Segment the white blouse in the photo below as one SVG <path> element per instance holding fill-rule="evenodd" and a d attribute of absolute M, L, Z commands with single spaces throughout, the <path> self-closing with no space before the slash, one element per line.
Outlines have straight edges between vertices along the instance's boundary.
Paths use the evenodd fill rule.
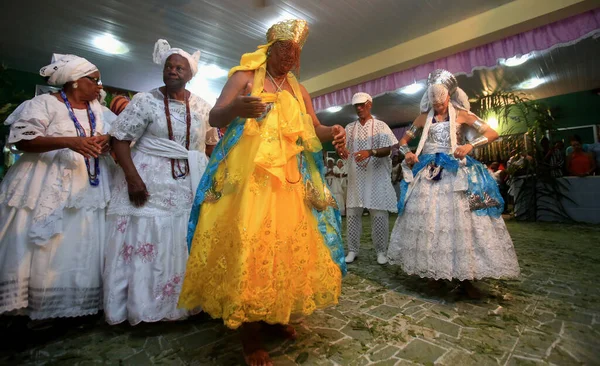
<path fill-rule="evenodd" d="M 90 185 L 85 161 L 83 155 L 65 148 L 43 153 L 33 153 L 25 152 L 9 170 L 0 187 L 0 204 L 18 208 L 27 208 L 33 211 L 32 227 L 29 236 L 45 240 L 62 231 L 62 212 L 64 208 L 90 208 L 101 209 L 105 208 L 110 197 L 110 186 L 108 170 L 103 157 L 99 161 L 99 186 Z M 9 145 L 24 140 L 32 140 L 39 136 L 50 137 L 78 137 L 75 126 L 64 103 L 52 95 L 44 94 L 22 103 L 6 120 L 5 124 L 10 126 Z M 96 135 L 105 133 L 101 106 L 96 100 L 90 104 L 96 121 Z M 90 123 L 86 109 L 74 109 L 74 114 L 88 136 L 90 135 Z M 93 170 L 94 161 L 90 158 L 90 164 Z"/>

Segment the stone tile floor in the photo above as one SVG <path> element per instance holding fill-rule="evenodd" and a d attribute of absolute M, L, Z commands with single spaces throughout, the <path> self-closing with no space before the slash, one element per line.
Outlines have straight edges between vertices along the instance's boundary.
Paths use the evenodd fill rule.
<path fill-rule="evenodd" d="M 538 365 L 600 365 L 600 226 L 506 222 L 514 240 L 523 276 L 517 281 L 485 280 L 476 284 L 485 294 L 481 300 L 468 300 L 456 284 L 448 282 L 433 290 L 425 280 L 406 276 L 398 267 L 378 266 L 370 243 L 369 220 L 365 216 L 362 257 L 350 266 L 339 305 L 295 321 L 299 335 L 296 342 L 268 342 L 275 365 Z M 100 316 L 62 320 L 45 330 L 26 331 L 24 318 L 0 317 L 0 331 L 4 340 L 0 347 L 0 364 L 92 365 L 97 364 L 150 365 L 237 365 L 243 362 L 237 333 L 226 329 L 220 322 L 201 315 L 179 322 L 151 324 L 107 326 Z"/>

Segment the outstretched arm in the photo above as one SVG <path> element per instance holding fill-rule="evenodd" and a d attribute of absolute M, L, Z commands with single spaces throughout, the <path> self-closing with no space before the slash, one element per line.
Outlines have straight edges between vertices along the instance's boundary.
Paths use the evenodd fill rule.
<path fill-rule="evenodd" d="M 314 110 L 310 96 L 308 92 L 303 85 L 300 84 L 303 100 L 306 108 L 307 114 L 311 116 L 316 133 L 321 142 L 327 142 L 333 141 L 333 144 L 337 152 L 342 158 L 346 158 L 348 154 L 345 146 L 346 142 L 346 136 L 345 129 L 338 125 L 331 126 L 331 127 L 322 125 L 318 119 Z"/>
<path fill-rule="evenodd" d="M 225 127 L 237 117 L 244 118 L 259 118 L 266 108 L 266 106 L 259 97 L 248 96 L 252 89 L 252 85 L 253 71 L 237 71 L 229 78 L 209 115 L 209 121 L 211 126 L 216 127 Z"/>

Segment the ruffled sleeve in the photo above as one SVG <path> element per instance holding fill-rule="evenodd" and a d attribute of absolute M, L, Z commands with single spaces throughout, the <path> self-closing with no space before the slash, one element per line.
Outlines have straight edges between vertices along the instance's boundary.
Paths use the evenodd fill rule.
<path fill-rule="evenodd" d="M 24 102 L 5 120 L 4 124 L 10 126 L 10 132 L 8 140 L 9 145 L 24 140 L 32 140 L 39 136 L 46 136 L 46 132 L 50 124 L 51 116 L 48 109 L 47 100 L 48 97 L 54 97 L 43 95 Z"/>
<path fill-rule="evenodd" d="M 111 128 L 109 134 L 119 140 L 126 141 L 133 141 L 137 140 L 143 135 L 148 125 L 152 122 L 151 113 L 151 106 L 150 99 L 152 95 L 148 93 L 138 93 L 133 97 L 131 101 L 123 111 L 111 125 Z"/>

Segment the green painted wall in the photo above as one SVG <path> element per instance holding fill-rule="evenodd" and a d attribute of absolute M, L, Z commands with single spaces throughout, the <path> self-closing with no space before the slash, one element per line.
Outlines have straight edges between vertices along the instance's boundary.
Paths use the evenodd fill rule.
<path fill-rule="evenodd" d="M 595 118 L 595 112 L 600 104 L 600 95 L 593 91 L 584 91 L 540 99 L 539 101 L 544 103 L 550 108 L 556 121 L 558 129 L 589 125 L 600 124 L 600 118 Z M 568 138 L 574 134 L 580 135 L 584 143 L 594 143 L 593 128 L 580 128 L 571 130 L 559 131 L 553 134 L 552 140 L 564 139 L 568 143 Z M 498 129 L 499 134 L 513 134 L 526 132 L 526 127 L 524 123 L 516 123 L 511 121 L 507 124 L 501 124 Z"/>
<path fill-rule="evenodd" d="M 44 78 L 34 73 L 25 72 L 11 69 L 8 69 L 4 71 L 2 76 L 4 80 L 10 87 L 0 88 L 0 100 L 4 100 L 12 93 L 24 92 L 31 99 L 35 94 L 35 89 L 36 85 L 46 85 Z"/>

